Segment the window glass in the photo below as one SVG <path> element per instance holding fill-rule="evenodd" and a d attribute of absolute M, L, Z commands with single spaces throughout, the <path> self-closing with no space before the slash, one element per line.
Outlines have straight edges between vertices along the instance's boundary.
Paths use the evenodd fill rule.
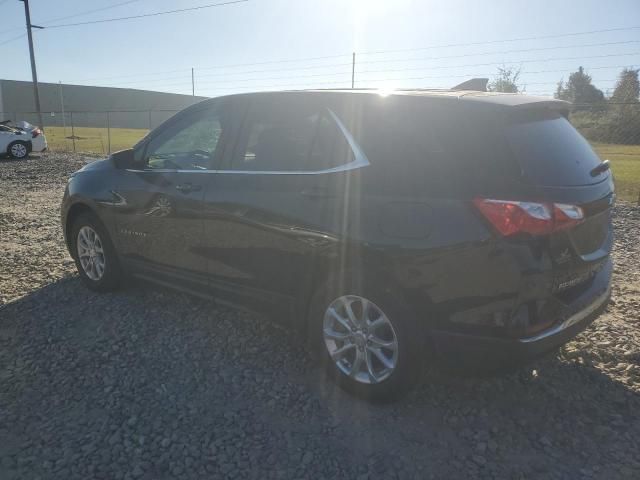
<path fill-rule="evenodd" d="M 194 170 L 211 168 L 211 163 L 215 155 L 222 132 L 222 125 L 220 115 L 211 111 L 207 111 L 188 118 L 167 130 L 151 141 L 146 151 L 146 168 L 153 169 L 169 169 Z"/>
<path fill-rule="evenodd" d="M 307 164 L 307 170 L 325 170 L 349 163 L 354 160 L 354 154 L 344 135 L 332 117 L 328 113 L 319 116 L 317 131 L 309 158 Z"/>
<path fill-rule="evenodd" d="M 351 161 L 351 150 L 344 136 L 329 113 L 326 107 L 316 106 L 299 98 L 295 100 L 278 98 L 258 101 L 251 107 L 233 160 L 232 169 L 240 171 L 321 171 Z"/>
<path fill-rule="evenodd" d="M 574 128 L 565 118 L 558 114 L 550 113 L 541 113 L 538 118 L 532 117 L 508 127 L 507 139 L 526 176 L 535 183 L 540 185 L 563 186 L 574 186 L 590 184 L 601 181 L 606 176 L 602 175 L 594 177 L 590 175 L 591 170 L 599 164 L 600 160 L 589 144 Z"/>
<path fill-rule="evenodd" d="M 420 193 L 449 191 L 461 182 L 460 165 L 451 147 L 449 140 L 456 127 L 443 111 L 434 109 L 431 103 L 422 101 L 409 102 L 404 99 L 382 98 L 365 106 L 354 135 L 373 167 L 367 171 L 367 183 L 373 184 L 372 189 L 380 193 L 412 195 Z"/>

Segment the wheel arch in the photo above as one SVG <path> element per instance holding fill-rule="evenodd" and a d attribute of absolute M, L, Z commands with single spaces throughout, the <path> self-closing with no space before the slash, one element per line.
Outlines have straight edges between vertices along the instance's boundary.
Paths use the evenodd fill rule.
<path fill-rule="evenodd" d="M 13 145 L 17 143 L 21 143 L 25 145 L 27 149 L 27 156 L 32 150 L 32 144 L 31 140 L 15 139 L 7 144 L 7 146 L 5 152 L 8 155 L 10 155 L 10 150 L 12 146 Z"/>
<path fill-rule="evenodd" d="M 357 283 L 361 278 L 364 285 L 370 282 L 372 278 L 384 279 L 384 283 L 379 284 L 386 292 L 393 295 L 400 302 L 409 306 L 411 301 L 405 294 L 405 290 L 402 286 L 402 282 L 397 277 L 392 264 L 393 262 L 386 258 L 364 249 L 360 255 L 342 255 L 342 257 L 350 257 L 353 261 L 337 262 L 331 262 L 325 257 L 316 259 L 312 275 L 307 287 L 299 300 L 296 317 L 304 319 L 295 328 L 297 334 L 304 338 L 308 339 L 313 313 L 314 300 L 321 288 L 331 282 L 350 284 Z M 425 299 L 427 303 L 431 303 L 430 299 Z"/>
<path fill-rule="evenodd" d="M 79 216 L 85 213 L 91 214 L 98 218 L 96 212 L 88 205 L 82 202 L 78 202 L 70 206 L 66 216 L 64 228 L 65 228 L 65 235 L 66 245 L 69 252 L 74 257 L 73 242 L 71 231 L 73 225 Z"/>

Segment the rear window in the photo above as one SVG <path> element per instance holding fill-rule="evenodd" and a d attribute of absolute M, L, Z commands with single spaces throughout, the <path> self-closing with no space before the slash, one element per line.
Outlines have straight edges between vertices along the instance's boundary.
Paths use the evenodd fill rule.
<path fill-rule="evenodd" d="M 549 186 L 576 186 L 597 183 L 603 179 L 606 175 L 600 175 L 594 178 L 590 173 L 592 169 L 600 163 L 600 159 L 588 143 L 563 116 L 550 112 L 537 114 L 524 119 L 518 119 L 507 128 L 507 136 L 508 142 L 526 177 L 535 184 Z"/>

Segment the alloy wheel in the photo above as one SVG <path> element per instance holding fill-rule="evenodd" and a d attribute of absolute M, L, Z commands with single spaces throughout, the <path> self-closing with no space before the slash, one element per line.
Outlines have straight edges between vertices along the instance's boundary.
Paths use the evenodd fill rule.
<path fill-rule="evenodd" d="M 105 268 L 105 256 L 102 242 L 98 234 L 92 227 L 85 225 L 79 229 L 76 245 L 77 249 L 78 257 L 83 270 L 87 277 L 94 281 L 98 281 L 103 277 Z"/>
<path fill-rule="evenodd" d="M 27 149 L 25 145 L 20 143 L 17 143 L 11 146 L 11 155 L 17 158 L 22 158 L 26 156 L 27 154 Z"/>
<path fill-rule="evenodd" d="M 335 299 L 329 306 L 325 312 L 323 323 L 323 334 L 325 345 L 330 356 L 335 365 L 343 374 L 360 383 L 367 384 L 375 384 L 386 380 L 393 372 L 397 365 L 398 355 L 398 342 L 396 333 L 391 322 L 384 312 L 373 302 L 363 297 L 354 295 L 346 295 Z"/>

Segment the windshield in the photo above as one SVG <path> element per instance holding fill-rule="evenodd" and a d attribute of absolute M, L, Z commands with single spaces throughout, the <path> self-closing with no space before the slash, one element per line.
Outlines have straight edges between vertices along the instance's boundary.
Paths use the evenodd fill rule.
<path fill-rule="evenodd" d="M 608 173 L 604 172 L 594 177 L 589 172 L 600 163 L 600 159 L 588 143 L 563 116 L 555 113 L 543 113 L 520 121 L 507 128 L 507 134 L 508 142 L 520 165 L 525 176 L 531 181 L 536 184 L 548 186 L 576 186 L 596 183 L 605 178 Z"/>

